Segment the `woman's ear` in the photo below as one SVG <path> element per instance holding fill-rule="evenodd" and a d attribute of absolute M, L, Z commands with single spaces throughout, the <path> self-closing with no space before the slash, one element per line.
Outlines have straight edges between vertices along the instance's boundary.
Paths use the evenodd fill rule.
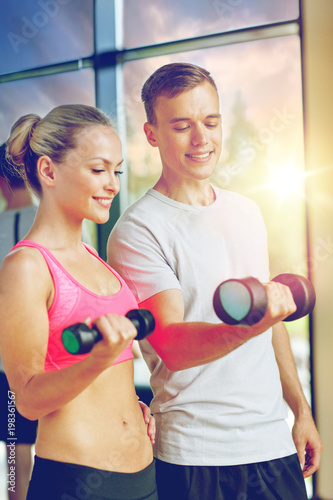
<path fill-rule="evenodd" d="M 156 132 L 155 134 L 156 127 L 150 123 L 148 122 L 147 121 L 144 125 L 144 131 L 146 135 L 148 141 L 150 145 L 154 147 L 158 147 L 158 143 L 156 137 Z"/>
<path fill-rule="evenodd" d="M 47 156 L 41 156 L 38 160 L 37 165 L 37 169 L 39 176 L 40 182 L 47 186 L 52 187 L 55 183 L 55 170 L 53 161 Z"/>

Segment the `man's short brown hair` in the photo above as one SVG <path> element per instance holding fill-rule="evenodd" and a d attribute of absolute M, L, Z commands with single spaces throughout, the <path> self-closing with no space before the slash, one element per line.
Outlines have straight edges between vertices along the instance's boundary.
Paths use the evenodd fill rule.
<path fill-rule="evenodd" d="M 173 63 L 162 66 L 158 69 L 147 79 L 142 88 L 141 97 L 144 104 L 148 122 L 156 125 L 155 107 L 158 96 L 165 96 L 169 98 L 175 97 L 183 92 L 190 90 L 201 84 L 208 82 L 217 90 L 216 84 L 208 71 L 198 66 L 187 63 Z"/>

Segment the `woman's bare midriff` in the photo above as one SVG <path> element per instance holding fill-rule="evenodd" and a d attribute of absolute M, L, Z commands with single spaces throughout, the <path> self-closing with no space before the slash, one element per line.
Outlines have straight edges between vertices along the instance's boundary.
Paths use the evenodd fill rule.
<path fill-rule="evenodd" d="M 147 434 L 147 429 L 138 401 L 133 384 L 133 361 L 129 360 L 113 366 L 106 370 L 82 393 L 62 409 L 44 417 L 39 421 L 36 445 L 36 455 L 42 458 L 88 466 L 104 470 L 130 473 L 140 471 L 149 465 L 153 459 L 151 442 Z"/>

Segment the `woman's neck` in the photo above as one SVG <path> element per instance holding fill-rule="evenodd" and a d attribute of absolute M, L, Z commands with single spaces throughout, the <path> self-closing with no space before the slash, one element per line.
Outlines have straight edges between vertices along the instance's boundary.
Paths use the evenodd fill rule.
<path fill-rule="evenodd" d="M 33 226 L 27 236 L 27 239 L 31 239 L 50 249 L 57 250 L 79 248 L 81 247 L 82 235 L 82 221 L 72 222 L 62 214 L 60 214 L 55 211 L 45 210 L 45 209 L 42 199 L 37 212 Z"/>

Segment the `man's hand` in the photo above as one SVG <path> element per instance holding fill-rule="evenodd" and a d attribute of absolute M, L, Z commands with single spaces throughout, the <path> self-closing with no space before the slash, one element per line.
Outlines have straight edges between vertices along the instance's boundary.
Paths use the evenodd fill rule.
<path fill-rule="evenodd" d="M 292 430 L 292 434 L 303 473 L 304 478 L 309 477 L 319 469 L 321 454 L 323 449 L 323 445 L 320 438 L 311 415 L 307 415 L 296 419 Z"/>
<path fill-rule="evenodd" d="M 153 416 L 151 415 L 150 408 L 144 403 L 140 401 L 138 401 L 139 404 L 142 411 L 144 420 L 147 426 L 147 433 L 149 437 L 152 444 L 156 443 L 155 442 L 156 429 L 155 420 Z"/>

